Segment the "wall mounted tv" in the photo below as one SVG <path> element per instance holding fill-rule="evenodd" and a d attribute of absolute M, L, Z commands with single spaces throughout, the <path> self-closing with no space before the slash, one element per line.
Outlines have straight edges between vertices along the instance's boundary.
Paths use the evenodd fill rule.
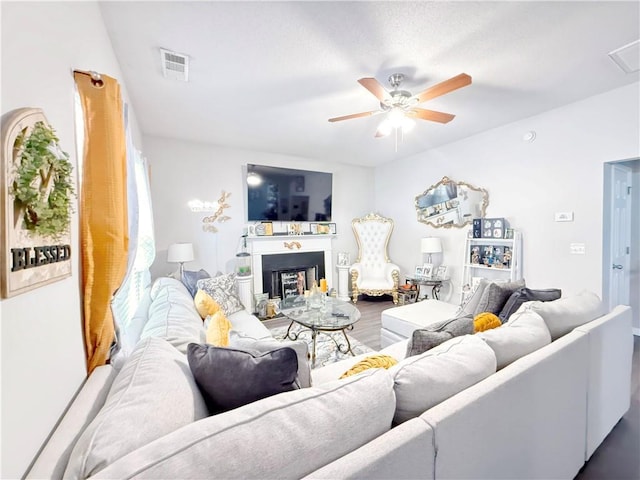
<path fill-rule="evenodd" d="M 332 174 L 329 173 L 247 164 L 247 203 L 248 221 L 330 221 L 332 206 Z"/>

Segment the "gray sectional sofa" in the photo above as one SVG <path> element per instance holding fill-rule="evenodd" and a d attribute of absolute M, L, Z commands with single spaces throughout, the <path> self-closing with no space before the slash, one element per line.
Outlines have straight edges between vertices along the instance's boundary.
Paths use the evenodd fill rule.
<path fill-rule="evenodd" d="M 339 381 L 338 377 L 366 354 L 311 371 L 313 386 L 279 394 L 209 417 L 184 355 L 187 343 L 203 341 L 204 329 L 189 292 L 177 280 L 159 279 L 150 291 L 149 317 L 132 352 L 117 369 L 112 366 L 100 367 L 89 377 L 29 472 L 26 478 L 487 478 L 572 478 L 629 407 L 632 345 L 630 308 L 621 306 L 602 316 L 592 304 L 593 295 L 569 297 L 521 312 L 506 332 L 488 339 L 475 334 L 454 338 L 421 355 L 405 358 L 406 339 L 381 350 L 401 361 L 389 370 L 372 369 Z M 258 320 L 243 310 L 229 317 L 234 327 L 264 339 L 270 334 Z M 540 321 L 553 323 L 544 346 L 534 348 L 525 339 L 539 330 Z"/>

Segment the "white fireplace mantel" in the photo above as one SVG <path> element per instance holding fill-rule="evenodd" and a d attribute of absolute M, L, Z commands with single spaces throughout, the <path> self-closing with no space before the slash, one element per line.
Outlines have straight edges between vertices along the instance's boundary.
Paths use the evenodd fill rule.
<path fill-rule="evenodd" d="M 332 253 L 332 241 L 335 235 L 327 234 L 326 235 L 276 236 L 263 236 L 247 237 L 247 242 L 252 259 L 252 265 L 254 293 L 258 293 L 263 292 L 262 265 L 262 257 L 265 255 L 284 254 L 292 254 L 324 251 L 324 267 L 325 275 L 329 288 L 336 288 L 333 278 Z"/>

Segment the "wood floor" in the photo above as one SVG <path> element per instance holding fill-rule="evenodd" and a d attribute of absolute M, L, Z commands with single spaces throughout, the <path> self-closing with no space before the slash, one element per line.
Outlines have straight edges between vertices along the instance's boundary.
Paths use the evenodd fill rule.
<path fill-rule="evenodd" d="M 640 480 L 640 337 L 635 336 L 634 342 L 631 408 L 616 426 L 577 475 L 574 480 Z M 375 350 L 380 350 L 380 314 L 384 309 L 393 307 L 390 297 L 365 297 L 357 302 L 357 307 L 361 313 L 361 318 L 355 325 L 350 335 Z M 265 327 L 270 328 L 289 324 L 286 319 L 279 318 L 265 321 Z"/>

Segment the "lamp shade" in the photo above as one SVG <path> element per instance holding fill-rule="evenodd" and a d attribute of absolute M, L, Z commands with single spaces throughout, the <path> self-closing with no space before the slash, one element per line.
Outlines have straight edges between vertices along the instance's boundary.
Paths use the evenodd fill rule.
<path fill-rule="evenodd" d="M 178 263 L 189 262 L 194 260 L 194 254 L 193 247 L 192 243 L 176 243 L 169 246 L 167 257 L 167 262 L 172 263 Z"/>
<path fill-rule="evenodd" d="M 430 254 L 435 253 L 442 253 L 442 244 L 440 238 L 434 237 L 427 237 L 421 239 L 421 252 Z"/>

